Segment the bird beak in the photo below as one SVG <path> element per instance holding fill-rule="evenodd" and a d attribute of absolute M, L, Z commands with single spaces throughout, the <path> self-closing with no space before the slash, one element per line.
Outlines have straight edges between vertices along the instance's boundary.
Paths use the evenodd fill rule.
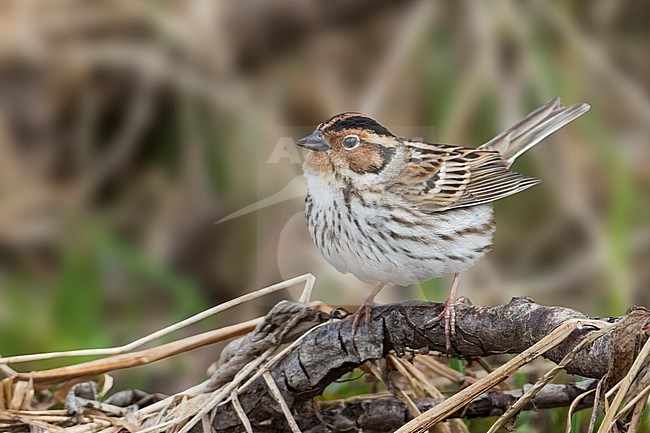
<path fill-rule="evenodd" d="M 314 151 L 326 151 L 330 149 L 330 147 L 321 131 L 316 131 L 311 134 L 298 140 L 296 144 L 301 147 Z"/>

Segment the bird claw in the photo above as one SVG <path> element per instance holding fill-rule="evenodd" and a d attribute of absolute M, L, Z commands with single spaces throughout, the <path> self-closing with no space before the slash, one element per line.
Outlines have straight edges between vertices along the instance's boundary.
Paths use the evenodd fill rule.
<path fill-rule="evenodd" d="M 354 338 L 358 329 L 359 324 L 362 314 L 365 318 L 366 326 L 370 328 L 371 320 L 371 316 L 372 310 L 377 304 L 373 302 L 364 301 L 360 307 L 350 316 L 347 316 L 352 318 L 352 337 Z"/>
<path fill-rule="evenodd" d="M 445 306 L 440 314 L 426 322 L 424 327 L 428 327 L 435 323 L 439 322 L 444 319 L 445 321 L 445 345 L 447 354 L 451 353 L 451 347 L 452 337 L 456 339 L 456 314 L 455 310 L 456 304 L 465 302 L 465 296 L 458 299 L 454 299 L 448 298 L 445 303 Z"/>

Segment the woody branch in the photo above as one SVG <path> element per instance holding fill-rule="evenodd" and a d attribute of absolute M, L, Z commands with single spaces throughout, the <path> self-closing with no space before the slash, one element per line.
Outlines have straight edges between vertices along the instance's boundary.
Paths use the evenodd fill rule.
<path fill-rule="evenodd" d="M 441 311 L 443 304 L 416 301 L 409 301 L 375 307 L 370 324 L 362 324 L 353 338 L 349 321 L 334 320 L 312 331 L 285 357 L 271 367 L 269 371 L 288 406 L 295 415 L 298 424 L 307 429 L 322 424 L 315 417 L 312 398 L 322 393 L 325 387 L 344 374 L 369 361 L 385 358 L 390 352 L 402 357 L 408 350 L 423 352 L 446 350 L 444 328 L 437 324 L 426 328 L 425 323 Z M 584 314 L 570 308 L 541 306 L 526 298 L 515 298 L 508 304 L 490 307 L 475 306 L 467 303 L 458 306 L 456 331 L 451 356 L 464 359 L 473 359 L 499 354 L 517 354 L 525 351 L 545 337 L 559 326 L 573 320 L 588 320 Z M 603 324 L 616 323 L 590 346 L 577 353 L 565 367 L 565 372 L 599 380 L 606 375 L 609 385 L 616 383 L 625 374 L 650 330 L 650 312 L 642 308 L 634 308 L 618 319 L 599 319 Z M 287 431 L 285 416 L 261 376 L 240 393 L 238 400 L 256 432 Z M 579 326 L 561 343 L 542 355 L 557 364 L 596 328 L 589 326 Z M 218 432 L 241 431 L 240 419 L 229 401 L 217 408 L 212 425 Z M 577 394 L 569 388 L 556 389 L 556 406 L 568 405 Z M 304 316 L 313 323 L 326 320 L 314 310 L 311 317 Z M 402 407 L 396 399 L 390 399 L 383 402 L 394 408 Z M 415 403 L 424 406 L 437 403 L 429 399 Z M 325 416 L 343 416 L 343 411 L 327 412 Z M 475 409 L 478 403 L 475 399 L 466 410 Z M 583 386 L 594 387 L 594 381 Z M 194 431 L 202 431 L 198 425 Z M 545 407 L 554 407 L 551 402 Z"/>

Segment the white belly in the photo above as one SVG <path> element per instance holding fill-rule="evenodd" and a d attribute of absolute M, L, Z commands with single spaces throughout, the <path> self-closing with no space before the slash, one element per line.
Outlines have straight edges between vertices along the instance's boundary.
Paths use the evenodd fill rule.
<path fill-rule="evenodd" d="M 371 284 L 381 283 L 402 286 L 419 283 L 434 278 L 449 275 L 469 268 L 488 251 L 495 228 L 492 208 L 490 204 L 430 214 L 425 214 L 406 205 L 394 196 L 377 196 L 363 200 L 356 196 L 346 198 L 342 190 L 322 189 L 310 182 L 306 216 L 310 233 L 315 244 L 329 263 L 342 273 L 351 273 L 364 282 Z"/>

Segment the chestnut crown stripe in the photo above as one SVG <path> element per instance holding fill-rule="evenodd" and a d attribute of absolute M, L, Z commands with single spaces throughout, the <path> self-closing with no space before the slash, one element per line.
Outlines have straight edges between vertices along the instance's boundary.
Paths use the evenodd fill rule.
<path fill-rule="evenodd" d="M 319 126 L 318 130 L 324 131 L 339 131 L 349 129 L 359 129 L 373 132 L 378 135 L 395 137 L 387 128 L 386 128 L 371 118 L 360 113 L 341 113 L 325 121 Z"/>

